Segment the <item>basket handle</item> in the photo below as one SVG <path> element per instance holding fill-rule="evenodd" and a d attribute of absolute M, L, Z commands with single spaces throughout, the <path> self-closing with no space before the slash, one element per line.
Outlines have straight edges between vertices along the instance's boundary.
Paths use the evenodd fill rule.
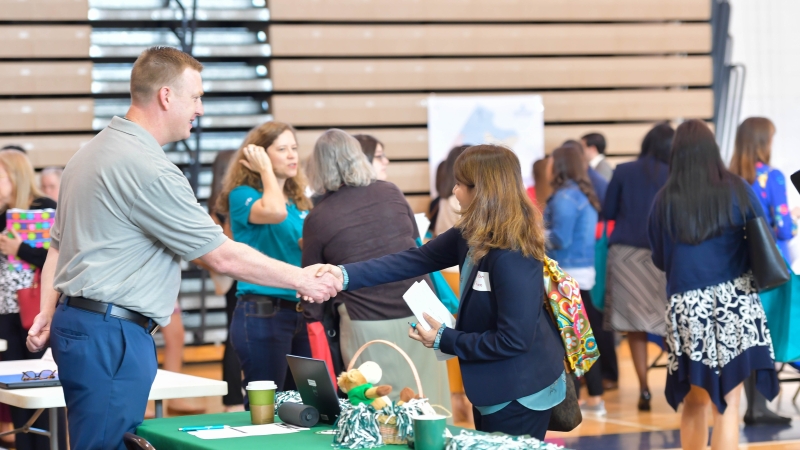
<path fill-rule="evenodd" d="M 424 397 L 422 385 L 416 368 L 414 364 L 410 358 L 400 347 L 393 343 L 385 340 L 372 340 L 361 346 L 356 352 L 348 365 L 347 369 L 348 371 L 353 369 L 356 362 L 359 357 L 366 348 L 374 344 L 384 344 L 394 349 L 401 354 L 408 364 L 412 371 L 418 390 L 419 397 Z"/>

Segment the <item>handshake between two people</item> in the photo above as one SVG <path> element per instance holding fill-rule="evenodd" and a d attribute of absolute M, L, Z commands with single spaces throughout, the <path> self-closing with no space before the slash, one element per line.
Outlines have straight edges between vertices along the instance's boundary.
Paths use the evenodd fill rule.
<path fill-rule="evenodd" d="M 335 297 L 337 293 L 343 289 L 344 277 L 342 271 L 339 267 L 328 264 L 316 264 L 302 269 L 302 278 L 301 287 L 297 289 L 297 297 L 309 302 L 316 303 L 321 303 Z"/>

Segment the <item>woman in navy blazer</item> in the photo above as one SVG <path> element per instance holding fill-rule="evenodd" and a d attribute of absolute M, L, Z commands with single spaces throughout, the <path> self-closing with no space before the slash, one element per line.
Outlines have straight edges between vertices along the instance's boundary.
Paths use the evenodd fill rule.
<path fill-rule="evenodd" d="M 429 316 L 430 332 L 418 326 L 409 330 L 409 336 L 423 344 L 459 358 L 466 394 L 474 406 L 475 424 L 478 430 L 544 438 L 552 408 L 565 399 L 564 348 L 556 328 L 544 304 L 543 264 L 545 239 L 541 215 L 528 198 L 522 181 L 519 161 L 511 150 L 491 145 L 469 147 L 457 160 L 455 166 L 456 186 L 454 190 L 463 214 L 456 226 L 421 247 L 367 261 L 323 269 L 342 277 L 348 291 L 409 278 L 459 265 L 462 273 L 460 306 L 455 328 L 446 328 Z"/>

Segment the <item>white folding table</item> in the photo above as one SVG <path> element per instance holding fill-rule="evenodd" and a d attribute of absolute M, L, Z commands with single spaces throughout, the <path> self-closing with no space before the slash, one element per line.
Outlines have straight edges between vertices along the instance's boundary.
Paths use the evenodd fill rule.
<path fill-rule="evenodd" d="M 65 401 L 61 386 L 10 390 L 0 389 L 0 403 L 26 409 L 36 409 L 34 416 L 23 426 L 17 429 L 0 434 L 0 436 L 19 433 L 34 433 L 50 437 L 51 450 L 58 450 L 58 431 L 57 408 L 65 407 Z M 227 395 L 227 382 L 160 370 L 159 369 L 149 395 L 149 400 L 156 401 L 156 417 L 161 417 L 163 413 L 162 400 L 169 399 L 202 397 Z M 19 373 L 21 377 L 23 371 L 31 371 L 52 370 L 57 368 L 53 361 L 43 359 L 41 360 L 28 360 L 6 361 L 0 362 L 0 375 L 15 374 Z M 34 421 L 43 413 L 47 408 L 49 416 L 50 431 L 43 430 L 31 427 Z"/>

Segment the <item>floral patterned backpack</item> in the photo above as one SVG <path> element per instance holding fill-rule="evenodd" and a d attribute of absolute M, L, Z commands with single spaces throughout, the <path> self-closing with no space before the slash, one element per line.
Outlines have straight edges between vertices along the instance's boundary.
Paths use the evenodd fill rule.
<path fill-rule="evenodd" d="M 592 329 L 583 306 L 578 283 L 559 267 L 556 261 L 545 257 L 544 264 L 544 282 L 546 297 L 545 303 L 550 311 L 560 333 L 566 352 L 566 360 L 568 369 L 580 377 L 585 374 L 599 357 L 599 353 Z"/>

